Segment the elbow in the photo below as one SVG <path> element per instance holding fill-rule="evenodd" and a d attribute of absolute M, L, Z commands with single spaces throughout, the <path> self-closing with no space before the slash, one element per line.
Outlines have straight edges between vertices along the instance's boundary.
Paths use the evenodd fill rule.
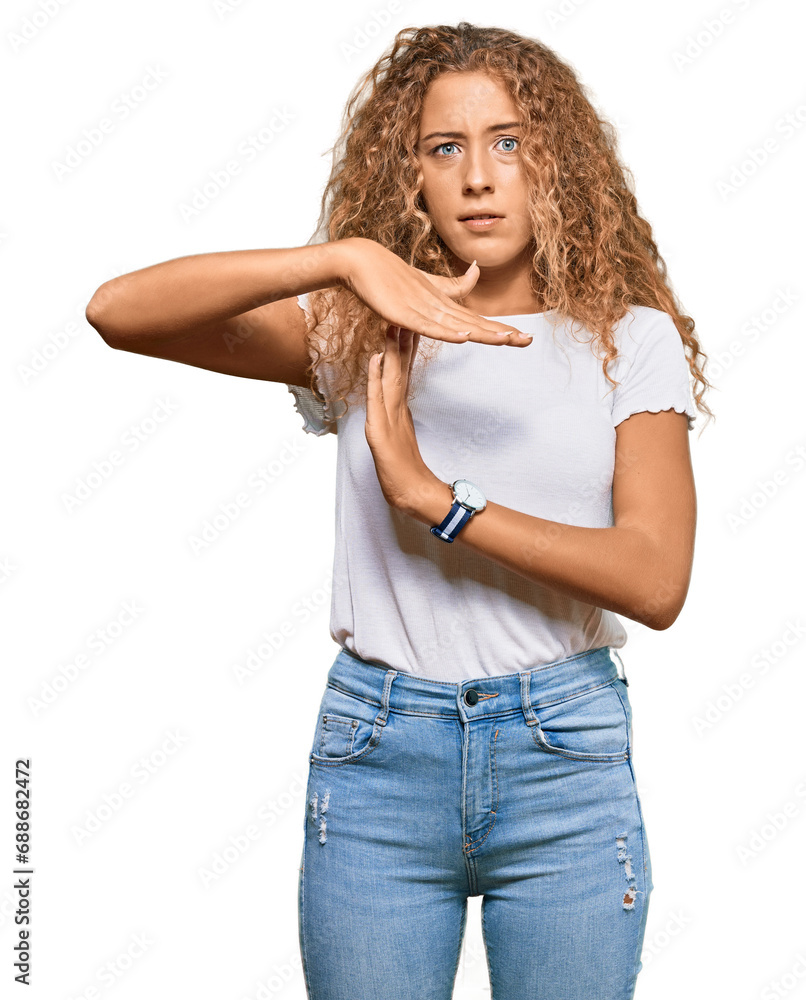
<path fill-rule="evenodd" d="M 668 629 L 674 623 L 678 616 L 681 609 L 675 610 L 668 610 L 651 619 L 646 622 L 647 626 L 657 631 L 662 631 Z"/>
<path fill-rule="evenodd" d="M 87 305 L 85 309 L 85 315 L 88 322 L 92 325 L 97 328 L 99 323 L 103 322 L 103 317 L 109 305 L 111 298 L 111 280 L 105 282 L 97 288 Z"/>
<path fill-rule="evenodd" d="M 671 627 L 677 619 L 684 605 L 688 589 L 688 580 L 683 582 L 665 576 L 649 588 L 643 586 L 631 616 L 635 620 L 656 631 L 662 631 Z"/>
<path fill-rule="evenodd" d="M 655 631 L 663 631 L 671 627 L 674 623 L 679 615 L 681 607 L 662 606 L 649 612 L 643 606 L 634 612 L 629 616 L 634 620 Z"/>
<path fill-rule="evenodd" d="M 85 310 L 85 317 L 88 323 L 103 336 L 103 332 L 106 320 L 105 319 L 106 309 L 109 301 L 108 282 L 100 286 L 95 292 L 87 304 Z"/>
<path fill-rule="evenodd" d="M 107 345 L 114 348 L 119 348 L 122 339 L 112 328 L 110 318 L 112 293 L 110 287 L 111 282 L 105 282 L 96 291 L 85 308 L 85 320 L 96 330 Z"/>

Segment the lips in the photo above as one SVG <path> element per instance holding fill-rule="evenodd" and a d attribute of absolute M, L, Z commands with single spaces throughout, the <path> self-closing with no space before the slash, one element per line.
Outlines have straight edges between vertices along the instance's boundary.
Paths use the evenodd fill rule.
<path fill-rule="evenodd" d="M 476 213 L 460 217 L 459 221 L 466 221 L 469 219 L 492 218 L 498 218 L 502 217 L 494 213 L 483 212 L 481 213 Z"/>

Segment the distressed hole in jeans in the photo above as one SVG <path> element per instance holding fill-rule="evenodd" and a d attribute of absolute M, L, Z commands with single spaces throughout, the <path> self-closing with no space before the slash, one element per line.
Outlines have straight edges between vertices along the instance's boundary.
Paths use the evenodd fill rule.
<path fill-rule="evenodd" d="M 317 821 L 317 808 L 319 816 L 319 840 L 320 844 L 324 845 L 326 841 L 326 819 L 324 814 L 327 812 L 330 794 L 329 788 L 319 804 L 318 795 L 315 791 L 309 802 L 311 809 L 311 816 L 314 823 Z"/>
<path fill-rule="evenodd" d="M 627 834 L 625 832 L 616 836 L 617 858 L 620 864 L 624 865 L 624 872 L 626 880 L 630 883 L 627 888 L 623 896 L 622 903 L 624 909 L 634 909 L 635 901 L 638 891 L 635 884 L 635 877 L 632 866 L 632 857 L 627 852 Z"/>

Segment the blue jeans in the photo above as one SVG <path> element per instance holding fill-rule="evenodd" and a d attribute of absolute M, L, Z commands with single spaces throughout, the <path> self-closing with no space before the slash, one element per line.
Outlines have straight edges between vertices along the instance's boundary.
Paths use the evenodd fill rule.
<path fill-rule="evenodd" d="M 634 995 L 652 885 L 651 865 L 632 761 L 632 719 L 627 684 L 606 646 L 526 671 L 453 683 L 429 680 L 360 659 L 342 648 L 329 670 L 310 755 L 299 891 L 299 935 L 306 989 L 310 1000 L 451 1000 L 465 928 L 468 896 L 482 896 L 482 928 L 493 1000 L 627 1000 Z"/>

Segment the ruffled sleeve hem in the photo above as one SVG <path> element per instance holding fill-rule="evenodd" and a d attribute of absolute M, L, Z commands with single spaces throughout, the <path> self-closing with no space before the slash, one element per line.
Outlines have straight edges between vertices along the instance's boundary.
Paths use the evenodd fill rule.
<path fill-rule="evenodd" d="M 692 431 L 695 425 L 696 417 L 696 411 L 691 403 L 683 404 L 678 402 L 659 406 L 657 408 L 638 404 L 624 408 L 623 410 L 615 410 L 613 414 L 613 425 L 616 426 L 634 413 L 643 412 L 657 413 L 669 410 L 673 410 L 679 413 L 686 413 L 688 420 L 688 431 Z"/>
<path fill-rule="evenodd" d="M 286 383 L 287 388 L 294 398 L 294 405 L 296 410 L 302 417 L 304 422 L 303 431 L 319 436 L 329 433 L 337 433 L 335 420 L 327 413 L 328 407 L 307 387 Z"/>
<path fill-rule="evenodd" d="M 293 395 L 296 412 L 303 418 L 303 431 L 318 436 L 322 436 L 328 433 L 337 433 L 337 422 L 330 405 L 329 401 L 319 397 L 308 387 L 285 383 L 289 392 Z M 306 317 L 306 322 L 310 323 L 311 317 L 309 305 L 309 293 L 302 293 L 296 297 L 297 304 Z M 322 373 L 320 369 L 320 387 Z"/>

